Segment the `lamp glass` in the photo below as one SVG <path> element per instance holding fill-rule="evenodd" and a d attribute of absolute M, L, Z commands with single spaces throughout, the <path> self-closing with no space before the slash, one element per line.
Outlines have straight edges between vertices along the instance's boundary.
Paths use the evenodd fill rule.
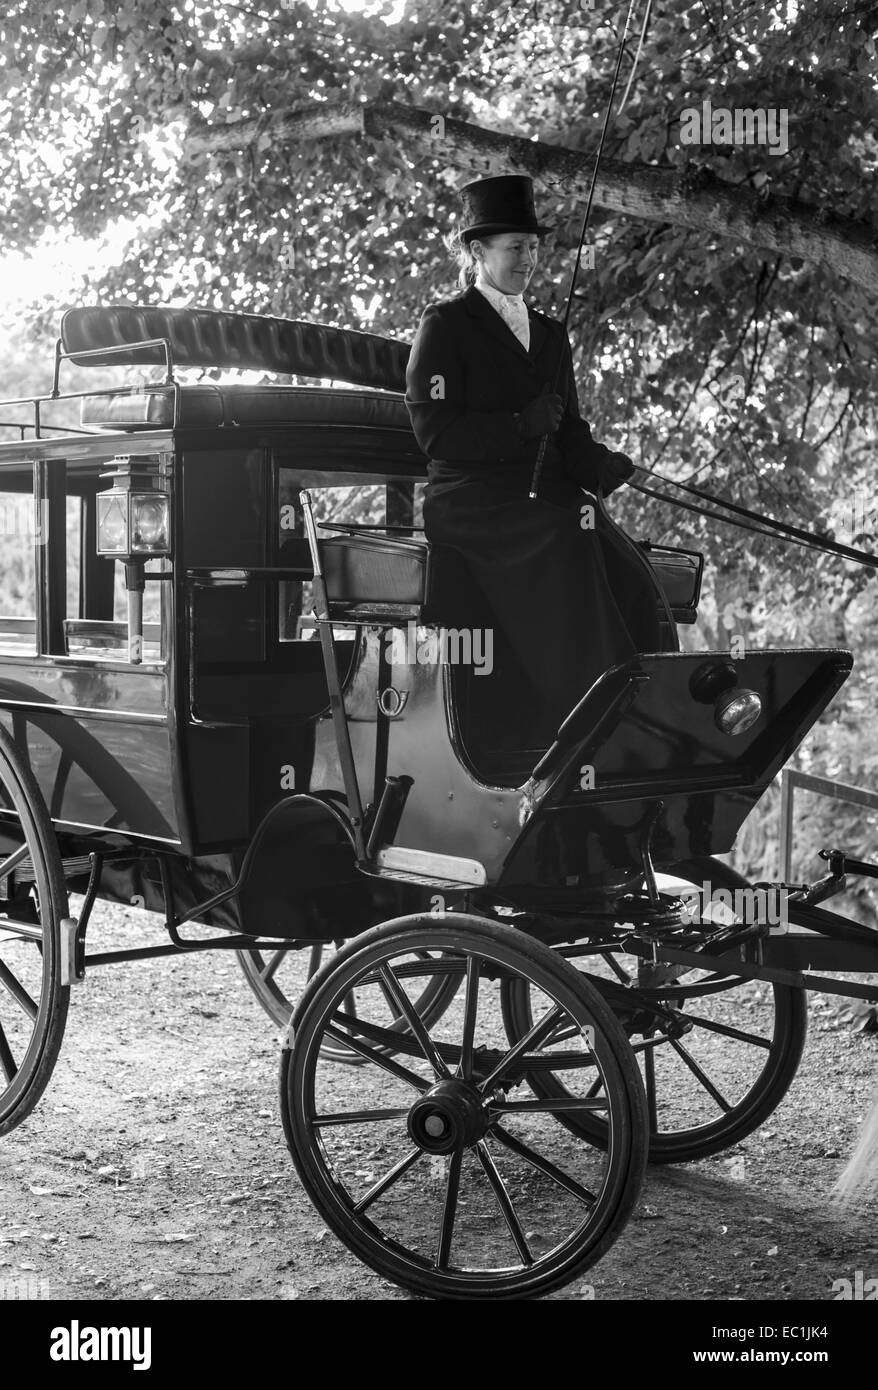
<path fill-rule="evenodd" d="M 97 536 L 97 553 L 126 553 L 128 548 L 128 519 L 127 494 L 111 492 L 99 494 L 97 500 L 98 519 Z"/>

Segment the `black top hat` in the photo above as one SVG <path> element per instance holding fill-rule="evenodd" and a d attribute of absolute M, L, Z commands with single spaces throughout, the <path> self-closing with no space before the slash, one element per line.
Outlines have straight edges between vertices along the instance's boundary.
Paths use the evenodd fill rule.
<path fill-rule="evenodd" d="M 532 179 L 526 176 L 507 175 L 485 178 L 468 183 L 459 190 L 463 208 L 460 234 L 465 243 L 476 237 L 511 231 L 520 231 L 545 235 L 551 228 L 538 224 L 534 204 Z"/>

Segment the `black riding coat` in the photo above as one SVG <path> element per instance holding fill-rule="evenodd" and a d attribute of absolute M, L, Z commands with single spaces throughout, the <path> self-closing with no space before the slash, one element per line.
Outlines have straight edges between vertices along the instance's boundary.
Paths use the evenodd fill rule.
<path fill-rule="evenodd" d="M 423 518 L 428 539 L 454 549 L 539 697 L 548 727 L 555 727 L 605 669 L 639 650 L 659 649 L 655 594 L 645 570 L 627 550 L 590 528 L 580 511 L 589 500 L 581 489 L 610 491 L 630 473 L 627 461 L 592 438 L 590 427 L 580 414 L 570 347 L 561 324 L 528 306 L 531 340 L 527 351 L 487 299 L 476 288 L 425 309 L 408 361 L 406 399 L 417 441 L 430 460 Z M 538 500 L 528 499 L 539 440 L 522 440 L 513 417 L 544 391 L 553 389 L 559 355 L 562 363 L 557 388 L 565 407 L 562 422 L 546 452 Z"/>

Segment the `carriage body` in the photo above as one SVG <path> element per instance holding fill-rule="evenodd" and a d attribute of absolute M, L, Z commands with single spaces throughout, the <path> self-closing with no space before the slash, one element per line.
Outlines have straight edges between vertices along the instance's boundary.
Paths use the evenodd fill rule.
<path fill-rule="evenodd" d="M 33 769 L 57 833 L 70 884 L 81 888 L 91 851 L 104 853 L 100 895 L 165 910 L 156 856 L 162 856 L 174 887 L 176 910 L 185 910 L 232 880 L 256 827 L 276 803 L 312 786 L 311 765 L 328 698 L 319 642 L 302 611 L 302 592 L 311 574 L 306 541 L 288 520 L 301 486 L 370 489 L 383 513 L 386 494 L 409 496 L 424 472 L 401 400 L 385 392 L 285 387 L 172 387 L 82 396 L 82 430 L 0 444 L 0 492 L 23 576 L 17 611 L 0 617 L 0 717 Z M 172 555 L 145 562 L 143 648 L 132 661 L 125 618 L 124 563 L 99 552 L 98 499 L 112 487 L 114 469 L 129 458 L 167 499 Z M 259 869 L 264 893 L 251 895 L 244 910 L 233 900 L 205 917 L 211 924 L 263 931 L 260 904 L 271 897 L 273 851 L 266 841 Z M 337 866 L 326 864 L 326 882 L 337 885 Z M 281 934 L 296 932 L 295 910 Z"/>
<path fill-rule="evenodd" d="M 379 920 L 394 897 L 389 885 L 499 889 L 521 896 L 610 894 L 637 876 L 646 831 L 658 865 L 729 850 L 741 822 L 846 676 L 851 658 L 841 652 L 766 652 L 723 663 L 732 683 L 758 691 L 764 710 L 753 729 L 737 737 L 717 731 L 712 698 L 694 697 L 706 658 L 677 652 L 673 618 L 694 619 L 701 571 L 682 553 L 684 594 L 667 604 L 667 588 L 682 578 L 669 550 L 651 558 L 670 651 L 637 659 L 602 676 L 548 746 L 525 747 L 526 704 L 508 721 L 515 698 L 500 669 L 489 674 L 457 646 L 471 634 L 448 624 L 461 604 L 454 556 L 434 556 L 412 527 L 425 470 L 400 393 L 404 345 L 304 324 L 292 344 L 279 338 L 278 321 L 192 311 L 80 310 L 65 316 L 63 351 L 75 364 L 149 362 L 173 358 L 225 366 L 292 364 L 357 380 L 359 387 L 162 384 L 82 395 L 82 431 L 0 444 L 0 498 L 33 499 L 31 616 L 0 615 L 0 717 L 33 770 L 55 827 L 70 886 L 83 887 L 91 853 L 101 851 L 100 895 L 165 911 L 169 886 L 179 915 L 233 882 L 257 831 L 261 842 L 243 891 L 205 913 L 203 921 L 256 935 L 327 939 Z M 167 555 L 144 561 L 146 619 L 134 661 L 123 610 L 125 563 L 102 551 L 101 500 L 115 485 L 121 462 L 167 500 Z M 309 608 L 313 565 L 299 495 L 331 488 L 370 498 L 375 532 L 323 535 L 340 680 L 353 764 L 346 770 L 331 712 L 325 660 Z M 351 801 L 351 776 L 362 805 L 358 818 Z"/>

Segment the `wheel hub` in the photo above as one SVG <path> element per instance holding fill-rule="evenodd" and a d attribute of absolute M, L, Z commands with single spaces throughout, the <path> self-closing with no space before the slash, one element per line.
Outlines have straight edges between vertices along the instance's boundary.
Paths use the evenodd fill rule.
<path fill-rule="evenodd" d="M 407 1119 L 408 1133 L 415 1144 L 428 1153 L 443 1154 L 477 1143 L 489 1129 L 490 1121 L 480 1093 L 469 1083 L 456 1079 L 447 1079 L 436 1084 L 418 1098 L 412 1106 Z"/>

